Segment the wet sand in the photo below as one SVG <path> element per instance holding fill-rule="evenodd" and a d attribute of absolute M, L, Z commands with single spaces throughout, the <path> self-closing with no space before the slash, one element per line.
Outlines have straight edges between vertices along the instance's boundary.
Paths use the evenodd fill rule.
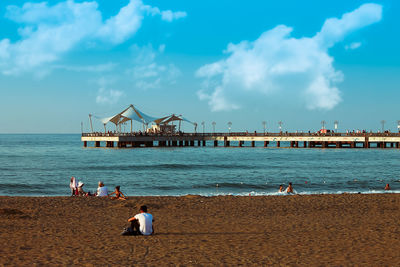
<path fill-rule="evenodd" d="M 337 195 L 239 197 L 230 196 L 212 197 L 189 196 L 181 197 L 131 197 L 126 201 L 89 197 L 0 197 L 0 265 L 25 266 L 34 264 L 50 266 L 61 265 L 105 266 L 110 265 L 131 266 L 135 265 L 230 266 L 236 265 L 253 266 L 265 265 L 314 266 L 340 265 L 393 266 L 400 264 L 400 194 L 363 195 L 358 193 Z M 138 208 L 143 204 L 147 205 L 155 220 L 155 236 L 120 236 L 121 231 L 127 224 L 127 219 L 137 213 Z"/>

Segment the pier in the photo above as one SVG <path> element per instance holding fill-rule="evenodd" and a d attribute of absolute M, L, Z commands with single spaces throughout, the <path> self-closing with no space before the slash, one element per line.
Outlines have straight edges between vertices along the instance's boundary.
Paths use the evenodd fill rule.
<path fill-rule="evenodd" d="M 126 148 L 149 147 L 177 147 L 212 146 L 216 147 L 220 146 L 225 147 L 255 147 L 316 148 L 395 148 L 400 149 L 400 133 L 261 133 L 233 132 L 231 133 L 184 133 L 162 134 L 132 133 L 82 133 L 81 139 L 84 147 Z"/>

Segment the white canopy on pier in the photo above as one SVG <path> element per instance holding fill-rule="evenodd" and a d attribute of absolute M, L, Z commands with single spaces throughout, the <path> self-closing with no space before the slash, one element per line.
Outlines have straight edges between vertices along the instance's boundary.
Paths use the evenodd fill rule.
<path fill-rule="evenodd" d="M 132 130 L 132 121 L 134 120 L 143 123 L 143 127 L 144 127 L 153 122 L 157 125 L 163 124 L 165 125 L 171 122 L 175 121 L 179 121 L 179 128 L 182 121 L 186 121 L 194 125 L 196 124 L 188 120 L 180 115 L 176 115 L 174 114 L 167 116 L 159 118 L 153 117 L 144 113 L 131 104 L 127 108 L 113 116 L 109 117 L 100 117 L 95 115 L 89 114 L 89 117 L 93 117 L 100 120 L 103 124 L 106 131 L 106 123 L 111 122 L 117 126 L 121 126 L 124 122 L 131 121 L 131 132 Z M 92 130 L 93 128 L 91 123 Z"/>
<path fill-rule="evenodd" d="M 92 116 L 100 120 L 103 124 L 108 124 L 106 123 L 111 122 L 116 125 L 121 124 L 127 121 L 133 120 L 146 124 L 148 124 L 156 120 L 157 118 L 148 115 L 142 112 L 138 109 L 132 105 L 130 105 L 130 106 L 117 114 L 113 116 L 109 117 L 105 117 L 103 118 L 93 115 Z"/>

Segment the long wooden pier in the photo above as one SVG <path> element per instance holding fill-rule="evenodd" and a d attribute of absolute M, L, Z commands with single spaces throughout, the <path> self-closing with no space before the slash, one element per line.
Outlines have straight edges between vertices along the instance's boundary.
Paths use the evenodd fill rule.
<path fill-rule="evenodd" d="M 236 132 L 232 133 L 193 133 L 159 134 L 119 133 L 83 133 L 81 138 L 84 147 L 89 147 L 91 143 L 93 147 L 121 148 L 152 147 L 156 146 L 161 147 L 210 146 L 220 146 L 229 147 L 233 146 L 240 147 L 261 147 L 279 147 L 302 148 L 400 148 L 400 133 L 328 133 L 324 134 L 318 133 L 257 133 Z"/>

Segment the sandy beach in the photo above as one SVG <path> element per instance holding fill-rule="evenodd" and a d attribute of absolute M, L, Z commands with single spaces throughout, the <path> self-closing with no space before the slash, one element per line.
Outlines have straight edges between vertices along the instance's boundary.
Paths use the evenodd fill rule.
<path fill-rule="evenodd" d="M 0 265 L 10 266 L 45 265 L 68 265 L 97 266 L 118 265 L 123 266 L 146 265 L 217 266 L 250 265 L 315 266 L 339 265 L 390 266 L 397 265 L 400 254 L 400 194 L 363 195 L 359 194 L 331 195 L 240 197 L 231 196 L 211 197 L 192 196 L 176 197 L 130 197 L 127 201 L 111 200 L 106 198 L 84 197 L 0 197 L 0 224 L 1 230 Z M 143 203 L 147 205 L 155 220 L 155 236 L 120 236 L 121 231 L 127 224 L 127 219 L 135 214 Z"/>

